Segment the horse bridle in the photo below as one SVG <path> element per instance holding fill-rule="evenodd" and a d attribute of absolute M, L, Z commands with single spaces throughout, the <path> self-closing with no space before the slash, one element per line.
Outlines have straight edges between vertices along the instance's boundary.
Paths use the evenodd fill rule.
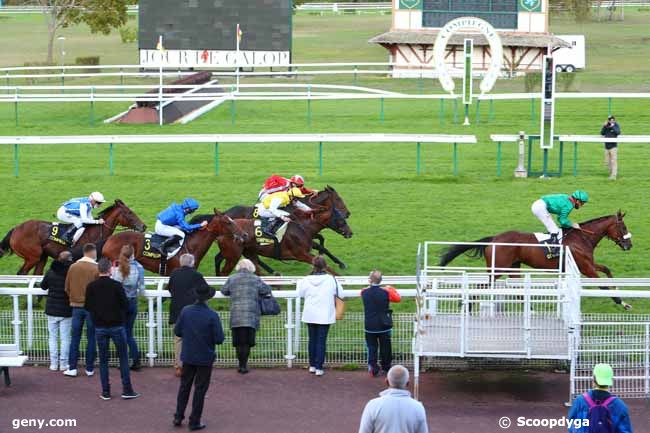
<path fill-rule="evenodd" d="M 621 230 L 620 224 L 623 223 L 622 219 L 618 216 L 617 215 L 616 225 L 616 229 L 618 233 L 618 237 L 616 238 L 612 238 L 608 236 L 611 240 L 615 242 L 619 247 L 623 248 L 622 241 L 627 240 L 631 239 L 632 235 L 629 231 L 625 234 L 622 233 L 622 228 Z"/>

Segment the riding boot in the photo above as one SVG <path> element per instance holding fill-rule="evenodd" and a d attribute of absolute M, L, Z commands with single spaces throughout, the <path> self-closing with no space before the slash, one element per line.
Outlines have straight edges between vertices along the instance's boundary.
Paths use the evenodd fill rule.
<path fill-rule="evenodd" d="M 278 218 L 274 218 L 274 219 L 268 222 L 265 229 L 263 229 L 263 233 L 268 237 L 272 239 L 274 239 L 276 230 L 277 230 L 282 222 L 282 220 Z"/>
<path fill-rule="evenodd" d="M 548 249 L 547 258 L 551 259 L 552 258 L 557 257 L 559 250 L 559 246 L 560 242 L 558 238 L 558 233 L 551 233 L 548 243 L 550 245 L 557 245 L 555 246 L 549 246 Z"/>
<path fill-rule="evenodd" d="M 78 230 L 76 227 L 71 227 L 65 234 L 62 238 L 64 241 L 71 245 L 74 243 L 74 236 Z"/>
<path fill-rule="evenodd" d="M 176 245 L 176 243 L 182 239 L 182 237 L 178 235 L 174 235 L 164 241 L 160 246 L 161 252 L 166 256 Z"/>

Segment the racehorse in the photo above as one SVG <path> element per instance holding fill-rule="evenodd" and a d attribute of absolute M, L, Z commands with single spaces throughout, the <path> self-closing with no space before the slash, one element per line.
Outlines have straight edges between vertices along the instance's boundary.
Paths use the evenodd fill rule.
<path fill-rule="evenodd" d="M 242 254 L 253 262 L 259 270 L 259 255 L 282 260 L 296 260 L 311 264 L 314 256 L 310 253 L 314 237 L 325 228 L 329 228 L 347 238 L 352 237 L 353 233 L 347 224 L 345 215 L 350 214 L 337 192 L 329 187 L 324 190 L 310 197 L 307 204 L 311 207 L 312 212 L 304 212 L 297 209 L 292 213 L 293 219 L 288 225 L 285 234 L 277 248 L 273 245 L 258 245 L 255 235 L 254 219 L 236 219 L 237 224 L 248 235 L 245 243 L 238 249 L 225 242 L 219 242 L 220 252 L 215 259 L 215 271 L 217 275 L 228 275 L 232 270 Z M 226 262 L 222 270 L 221 263 L 225 257 Z M 335 275 L 334 271 L 328 267 L 327 271 Z M 336 207 L 336 202 L 341 205 L 342 210 Z M 193 222 L 198 222 L 196 217 Z"/>
<path fill-rule="evenodd" d="M 165 275 L 169 275 L 174 270 L 180 266 L 180 254 L 189 253 L 195 256 L 195 265 L 198 269 L 200 262 L 215 240 L 223 238 L 229 239 L 232 244 L 241 244 L 244 238 L 244 234 L 230 217 L 214 209 L 214 214 L 210 216 L 207 226 L 203 229 L 188 234 L 180 251 L 172 258 L 167 260 Z M 102 255 L 113 261 L 117 260 L 122 246 L 129 244 L 133 246 L 136 253 L 136 260 L 141 263 L 144 268 L 155 273 L 159 273 L 161 262 L 160 258 L 151 258 L 142 255 L 145 241 L 144 234 L 130 231 L 126 231 L 110 237 L 103 246 Z"/>
<path fill-rule="evenodd" d="M 333 195 L 334 205 L 344 219 L 347 219 L 351 214 L 345 203 L 335 189 L 328 185 L 323 191 L 311 194 L 304 198 L 298 199 L 310 207 L 316 195 L 327 193 Z M 331 253 L 325 246 L 325 238 L 319 233 L 315 233 L 311 248 L 315 250 L 320 254 L 327 256 L 342 269 L 346 269 L 347 265 Z M 252 219 L 255 208 L 255 206 L 235 206 L 225 211 L 225 213 L 234 219 Z M 269 273 L 274 275 L 275 271 L 271 267 L 258 258 L 258 264 Z M 218 274 L 219 264 L 223 258 L 221 251 L 215 258 L 215 265 Z M 201 215 L 194 218 L 198 220 L 204 220 L 205 216 Z M 293 210 L 293 206 L 288 206 L 289 211 Z"/>
<path fill-rule="evenodd" d="M 70 248 L 49 239 L 52 227 L 52 222 L 36 220 L 29 220 L 10 230 L 0 244 L 0 258 L 8 252 L 12 252 L 21 257 L 24 262 L 17 274 L 21 275 L 26 274 L 34 267 L 34 275 L 42 275 L 48 257 L 57 258 L 59 253 Z M 98 217 L 104 220 L 104 224 L 97 224 L 85 225 L 86 229 L 72 250 L 75 257 L 80 257 L 81 246 L 88 243 L 101 243 L 112 235 L 118 225 L 140 231 L 146 230 L 146 226 L 139 218 L 123 201 L 119 199 L 99 213 Z M 97 251 L 101 250 L 99 245 Z"/>
<path fill-rule="evenodd" d="M 596 218 L 580 224 L 580 229 L 569 229 L 564 232 L 562 241 L 563 245 L 569 246 L 572 254 L 581 273 L 590 278 L 598 278 L 598 272 L 605 273 L 609 278 L 613 277 L 609 267 L 594 262 L 594 250 L 602 239 L 606 237 L 615 242 L 624 252 L 632 248 L 631 236 L 624 222 L 624 213 L 618 211 L 617 215 L 612 215 Z M 558 258 L 546 259 L 546 248 L 530 246 L 510 246 L 500 245 L 496 254 L 494 267 L 499 268 L 518 268 L 523 264 L 540 269 L 557 269 L 559 265 Z M 491 266 L 495 246 L 479 245 L 451 245 L 441 256 L 440 265 L 445 266 L 458 256 L 469 251 L 471 257 L 484 257 L 487 267 Z M 475 242 L 515 243 L 538 244 L 535 234 L 515 231 L 509 231 L 481 239 Z M 622 305 L 627 311 L 632 307 L 617 297 L 612 300 L 617 304 Z M 600 287 L 606 291 L 609 287 Z"/>

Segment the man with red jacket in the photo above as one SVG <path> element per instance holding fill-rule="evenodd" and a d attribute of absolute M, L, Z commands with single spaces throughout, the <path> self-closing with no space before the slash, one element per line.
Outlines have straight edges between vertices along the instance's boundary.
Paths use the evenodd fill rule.
<path fill-rule="evenodd" d="M 377 360 L 378 348 L 381 360 L 381 370 L 386 374 L 391 367 L 392 359 L 391 331 L 393 326 L 392 319 L 392 311 L 389 307 L 391 301 L 396 303 L 401 301 L 401 296 L 393 287 L 389 286 L 381 287 L 382 275 L 381 271 L 375 270 L 370 273 L 369 278 L 370 286 L 362 290 L 361 295 L 364 307 L 365 336 L 368 352 L 368 370 L 370 375 L 374 377 L 378 376 L 380 371 Z"/>

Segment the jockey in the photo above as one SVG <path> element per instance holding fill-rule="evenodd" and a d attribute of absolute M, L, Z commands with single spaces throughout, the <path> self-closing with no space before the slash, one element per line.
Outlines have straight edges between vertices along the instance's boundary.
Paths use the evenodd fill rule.
<path fill-rule="evenodd" d="M 265 182 L 258 196 L 258 200 L 262 201 L 269 195 L 277 192 L 288 191 L 292 188 L 296 187 L 300 189 L 303 194 L 309 194 L 313 192 L 313 190 L 304 187 L 304 178 L 300 175 L 297 174 L 288 179 L 278 175 L 272 174 Z"/>
<path fill-rule="evenodd" d="M 92 215 L 92 209 L 100 207 L 105 201 L 104 195 L 99 192 L 92 192 L 88 197 L 74 198 L 67 201 L 57 210 L 57 218 L 64 223 L 70 223 L 74 225 L 74 229 L 67 232 L 64 239 L 72 244 L 76 243 L 85 231 L 84 224 L 104 224 L 104 219 L 94 219 Z"/>
<path fill-rule="evenodd" d="M 161 250 L 164 252 L 178 241 L 185 239 L 186 233 L 192 232 L 205 227 L 208 223 L 204 221 L 200 224 L 189 224 L 185 221 L 185 217 L 199 209 L 199 204 L 194 198 L 186 198 L 181 205 L 173 203 L 167 208 L 158 214 L 155 226 L 155 233 L 161 236 L 169 237 L 161 245 Z"/>
<path fill-rule="evenodd" d="M 284 210 L 280 209 L 292 204 L 298 208 L 306 212 L 312 211 L 309 207 L 295 199 L 306 197 L 299 188 L 295 187 L 285 191 L 280 191 L 268 195 L 260 202 L 256 205 L 259 217 L 269 219 L 271 223 L 267 231 L 267 234 L 274 236 L 274 231 L 276 224 L 276 219 L 286 222 L 291 222 L 290 213 Z"/>
<path fill-rule="evenodd" d="M 570 221 L 568 217 L 572 210 L 580 208 L 589 201 L 589 196 L 584 190 L 576 190 L 573 194 L 569 195 L 565 194 L 557 194 L 544 196 L 534 202 L 531 208 L 533 213 L 545 226 L 551 236 L 549 242 L 555 244 L 559 244 L 558 236 L 561 230 L 550 215 L 553 214 L 557 216 L 559 225 L 563 228 L 571 228 L 580 229 L 579 224 Z"/>

